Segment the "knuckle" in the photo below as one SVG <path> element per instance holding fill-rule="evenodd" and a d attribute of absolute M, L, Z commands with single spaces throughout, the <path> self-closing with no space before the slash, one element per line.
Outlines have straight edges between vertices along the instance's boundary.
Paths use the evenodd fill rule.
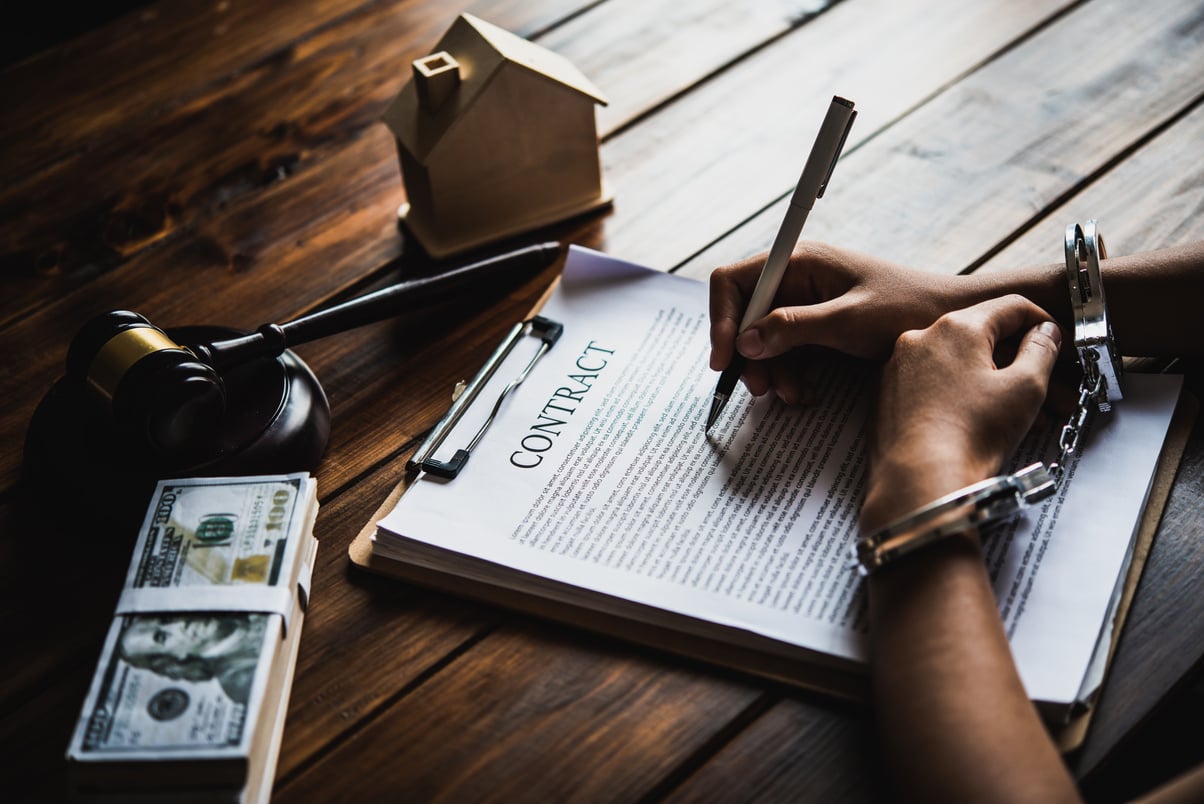
<path fill-rule="evenodd" d="M 932 325 L 933 330 L 940 333 L 960 337 L 967 336 L 977 331 L 976 320 L 970 311 L 962 309 L 949 312 L 942 315 Z"/>
<path fill-rule="evenodd" d="M 796 317 L 792 308 L 786 307 L 780 307 L 772 310 L 766 317 L 766 327 L 772 331 L 778 331 L 786 329 L 793 325 L 796 321 Z"/>
<path fill-rule="evenodd" d="M 896 340 L 895 347 L 895 352 L 903 354 L 911 354 L 919 351 L 924 348 L 927 337 L 927 330 L 911 329 L 901 333 Z"/>

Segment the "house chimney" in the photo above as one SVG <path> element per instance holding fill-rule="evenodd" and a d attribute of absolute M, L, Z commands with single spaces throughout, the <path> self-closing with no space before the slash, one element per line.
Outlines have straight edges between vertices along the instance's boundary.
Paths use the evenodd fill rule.
<path fill-rule="evenodd" d="M 460 65 L 447 51 L 440 51 L 412 62 L 413 74 L 420 106 L 423 110 L 432 112 L 438 109 L 446 99 L 460 84 Z"/>

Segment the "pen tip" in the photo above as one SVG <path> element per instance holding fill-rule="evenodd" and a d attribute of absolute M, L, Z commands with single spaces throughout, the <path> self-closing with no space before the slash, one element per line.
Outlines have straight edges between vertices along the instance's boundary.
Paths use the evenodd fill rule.
<path fill-rule="evenodd" d="M 712 399 L 704 430 L 708 434 L 719 417 L 726 403 L 726 396 L 716 393 Z"/>

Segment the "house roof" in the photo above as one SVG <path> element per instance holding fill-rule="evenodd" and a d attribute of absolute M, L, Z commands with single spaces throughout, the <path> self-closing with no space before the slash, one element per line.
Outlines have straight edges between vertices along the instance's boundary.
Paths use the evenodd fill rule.
<path fill-rule="evenodd" d="M 460 64 L 461 86 L 436 110 L 419 112 L 417 91 L 413 81 L 408 82 L 386 110 L 382 119 L 417 159 L 424 161 L 444 134 L 482 95 L 485 88 L 503 67 L 515 65 L 603 105 L 608 102 L 597 87 L 568 60 L 557 54 L 470 14 L 460 15 L 431 52 L 446 51 Z"/>

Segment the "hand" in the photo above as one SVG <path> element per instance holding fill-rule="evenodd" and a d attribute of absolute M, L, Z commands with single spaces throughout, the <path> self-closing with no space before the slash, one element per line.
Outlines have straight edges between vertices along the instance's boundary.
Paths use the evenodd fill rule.
<path fill-rule="evenodd" d="M 877 529 L 929 502 L 958 489 L 996 474 L 1031 426 L 1044 399 L 1061 342 L 1061 331 L 1041 308 L 1019 295 L 1009 295 L 946 314 L 925 329 L 907 331 L 898 338 L 892 356 L 884 367 L 870 451 L 869 479 L 861 524 L 865 531 Z M 1011 344 L 1019 336 L 1011 361 L 1000 356 L 1012 353 Z"/>
<path fill-rule="evenodd" d="M 789 403 L 799 403 L 806 393 L 801 366 L 807 356 L 795 347 L 815 345 L 832 348 L 856 357 L 885 359 L 901 332 L 927 327 L 943 313 L 964 305 L 961 278 L 914 270 L 854 252 L 809 241 L 798 246 L 794 252 L 774 304 L 780 305 L 737 337 L 739 325 L 764 263 L 764 255 L 713 271 L 710 286 L 711 350 L 710 367 L 718 371 L 728 366 L 736 350 L 749 359 L 742 378 L 751 392 L 758 396 L 772 390 Z"/>

